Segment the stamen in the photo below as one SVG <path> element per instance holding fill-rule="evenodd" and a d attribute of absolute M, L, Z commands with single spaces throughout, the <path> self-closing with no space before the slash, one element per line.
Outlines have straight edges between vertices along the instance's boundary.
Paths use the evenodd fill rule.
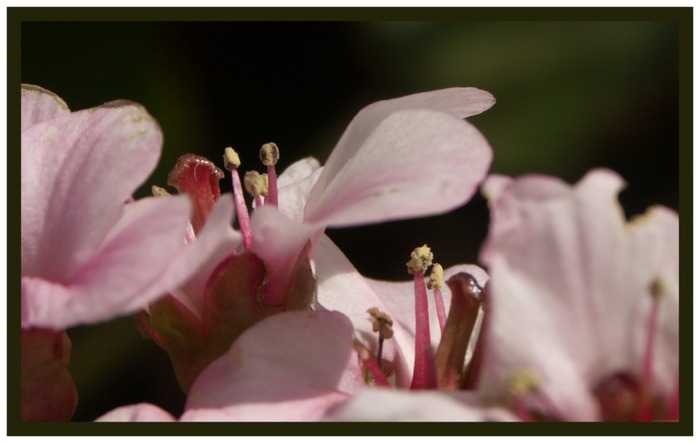
<path fill-rule="evenodd" d="M 267 166 L 267 170 L 269 185 L 269 195 L 265 203 L 268 203 L 276 207 L 278 204 L 278 197 L 277 176 L 275 166 L 279 158 L 279 149 L 275 143 L 270 142 L 262 145 L 260 152 L 260 158 L 263 164 Z"/>
<path fill-rule="evenodd" d="M 646 344 L 641 382 L 642 386 L 642 405 L 639 416 L 639 421 L 653 421 L 653 415 L 652 395 L 653 375 L 653 365 L 655 341 L 658 319 L 659 307 L 661 298 L 667 291 L 666 285 L 662 278 L 656 277 L 652 282 L 649 288 L 650 295 L 652 296 L 652 303 L 648 326 L 648 332 Z"/>
<path fill-rule="evenodd" d="M 241 164 L 239 156 L 232 147 L 226 147 L 223 158 L 226 169 L 231 172 L 234 202 L 245 249 L 247 252 L 250 248 L 252 237 L 248 212 L 243 195 L 241 182 L 238 173 L 238 168 Z"/>
<path fill-rule="evenodd" d="M 481 304 L 481 289 L 474 277 L 467 273 L 460 273 L 451 277 L 447 283 L 452 293 L 452 300 L 449 315 L 435 358 L 438 388 L 449 389 L 455 390 L 459 388 L 467 349 L 478 317 Z"/>
<path fill-rule="evenodd" d="M 268 194 L 269 187 L 268 182 L 268 174 L 261 174 L 256 171 L 247 171 L 244 177 L 244 184 L 247 191 L 255 200 L 256 207 L 262 206 L 261 196 L 266 197 Z"/>
<path fill-rule="evenodd" d="M 381 363 L 378 364 L 372 357 L 370 352 L 361 344 L 356 339 L 353 343 L 353 347 L 357 353 L 360 361 L 360 365 L 362 370 L 367 372 L 369 374 L 363 374 L 366 382 L 369 384 L 373 384 L 379 386 L 389 387 L 390 385 L 386 375 L 381 367 Z"/>
<path fill-rule="evenodd" d="M 424 273 L 432 263 L 433 255 L 428 246 L 424 245 L 415 249 L 411 254 L 411 259 L 406 263 L 408 271 L 414 275 L 416 327 L 414 373 L 410 389 L 431 389 L 436 387 L 435 364 L 431 346 L 426 285 L 424 281 Z"/>
<path fill-rule="evenodd" d="M 525 404 L 524 397 L 532 392 L 537 390 L 541 385 L 541 380 L 537 372 L 531 369 L 519 369 L 510 373 L 507 379 L 507 385 L 513 400 L 513 406 L 516 414 L 522 421 L 532 421 L 533 418 Z"/>
<path fill-rule="evenodd" d="M 444 333 L 446 318 L 446 312 L 443 297 L 441 291 L 444 280 L 444 273 L 443 268 L 439 263 L 434 263 L 427 286 L 427 288 L 433 290 L 437 314 L 441 332 Z"/>
<path fill-rule="evenodd" d="M 378 348 L 377 355 L 377 364 L 381 367 L 383 344 L 384 339 L 391 339 L 393 336 L 393 331 L 392 327 L 393 323 L 392 319 L 386 314 L 382 312 L 376 307 L 372 307 L 366 311 L 368 312 L 372 318 L 373 332 L 379 332 Z"/>

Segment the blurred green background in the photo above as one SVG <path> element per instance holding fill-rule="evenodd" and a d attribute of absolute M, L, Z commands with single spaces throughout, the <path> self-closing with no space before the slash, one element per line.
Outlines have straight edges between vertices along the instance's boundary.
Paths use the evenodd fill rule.
<path fill-rule="evenodd" d="M 345 127 L 358 110 L 372 101 L 451 86 L 475 86 L 490 91 L 498 101 L 492 110 L 470 119 L 485 135 L 494 149 L 493 172 L 515 175 L 544 172 L 574 183 L 592 167 L 609 167 L 620 173 L 629 184 L 620 197 L 628 214 L 635 214 L 656 203 L 678 209 L 679 119 L 679 29 L 675 22 L 633 21 L 518 21 L 228 22 L 22 22 L 21 80 L 55 91 L 75 110 L 122 97 L 142 103 L 159 121 L 166 139 L 159 167 L 138 193 L 147 196 L 151 183 L 165 186 L 167 174 L 180 154 L 194 152 L 219 162 L 224 146 L 234 146 L 241 155 L 244 169 L 262 169 L 257 158 L 259 145 L 273 140 L 281 147 L 281 168 L 306 155 L 325 160 Z M 119 405 L 150 401 L 179 415 L 185 398 L 177 387 L 166 354 L 137 333 L 132 319 L 126 318 L 111 323 L 68 331 L 73 341 L 72 370 L 81 398 L 75 420 L 90 420 Z M 453 212 L 424 219 L 329 231 L 330 235 L 362 273 L 375 278 L 406 279 L 405 263 L 412 248 L 427 242 L 443 266 L 477 261 L 479 247 L 487 232 L 488 214 L 484 200 L 478 194 L 468 205 Z M 228 180 L 221 180 L 222 191 L 231 190 Z"/>

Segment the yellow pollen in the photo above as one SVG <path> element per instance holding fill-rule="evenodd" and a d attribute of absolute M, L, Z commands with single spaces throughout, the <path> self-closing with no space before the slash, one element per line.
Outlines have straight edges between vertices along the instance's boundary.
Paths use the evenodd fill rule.
<path fill-rule="evenodd" d="M 171 195 L 164 188 L 154 185 L 151 187 L 151 191 L 153 195 L 153 196 L 160 197 L 165 197 Z"/>
<path fill-rule="evenodd" d="M 240 167 L 241 163 L 240 159 L 238 155 L 234 149 L 228 146 L 225 150 L 223 158 L 224 160 L 224 165 L 227 170 L 231 171 Z"/>
<path fill-rule="evenodd" d="M 263 164 L 266 166 L 276 165 L 279 159 L 279 150 L 278 146 L 274 143 L 270 142 L 263 145 L 260 150 L 260 158 Z"/>
<path fill-rule="evenodd" d="M 439 263 L 434 263 L 427 285 L 428 289 L 434 290 L 435 289 L 439 289 L 443 287 L 444 281 L 444 273 L 443 268 Z"/>
<path fill-rule="evenodd" d="M 424 244 L 423 246 L 416 248 L 412 251 L 410 260 L 406 264 L 409 273 L 413 274 L 417 272 L 424 273 L 427 269 L 432 263 L 433 257 L 431 250 L 428 246 Z"/>
<path fill-rule="evenodd" d="M 661 297 L 667 293 L 667 287 L 665 281 L 660 277 L 656 277 L 650 285 L 649 290 L 653 298 Z"/>
<path fill-rule="evenodd" d="M 267 174 L 261 174 L 256 171 L 247 171 L 244 177 L 244 184 L 247 191 L 250 194 L 254 197 L 261 195 L 263 196 L 267 196 L 269 191 L 268 178 Z"/>
<path fill-rule="evenodd" d="M 518 369 L 509 374 L 507 382 L 510 393 L 515 396 L 519 396 L 527 394 L 537 389 L 541 386 L 541 379 L 537 372 L 531 369 Z"/>
<path fill-rule="evenodd" d="M 379 332 L 381 338 L 385 339 L 389 339 L 393 337 L 393 328 L 392 330 L 393 321 L 390 316 L 382 312 L 376 307 L 373 307 L 367 310 L 367 312 L 372 318 L 372 324 L 374 332 Z"/>

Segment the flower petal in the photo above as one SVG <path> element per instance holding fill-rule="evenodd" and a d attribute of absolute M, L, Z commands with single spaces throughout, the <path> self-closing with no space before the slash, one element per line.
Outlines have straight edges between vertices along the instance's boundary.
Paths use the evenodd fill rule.
<path fill-rule="evenodd" d="M 452 115 L 431 110 L 402 110 L 393 113 L 380 122 L 341 168 L 332 169 L 327 165 L 311 192 L 305 211 L 305 221 L 338 227 L 440 213 L 456 208 L 469 200 L 484 177 L 491 162 L 492 154 L 489 144 L 475 127 Z"/>
<path fill-rule="evenodd" d="M 35 85 L 23 84 L 21 88 L 21 129 L 22 131 L 34 125 L 54 118 L 63 115 L 69 114 L 70 110 L 64 101 L 57 95 L 47 90 Z"/>
<path fill-rule="evenodd" d="M 325 171 L 319 179 L 317 187 L 312 191 L 311 200 L 318 200 L 325 190 L 350 160 L 356 157 L 361 148 L 384 120 L 394 112 L 411 109 L 428 109 L 447 113 L 460 119 L 481 113 L 493 106 L 495 100 L 490 93 L 476 88 L 448 88 L 439 90 L 414 94 L 394 99 L 376 102 L 365 107 L 357 114 L 348 126 L 325 164 Z M 311 208 L 306 211 L 308 215 L 316 209 Z M 392 153 L 388 153 L 385 157 L 390 157 Z"/>
<path fill-rule="evenodd" d="M 322 169 L 318 161 L 313 157 L 309 157 L 298 161 L 289 166 L 278 178 L 278 204 L 279 210 L 293 220 L 303 222 L 303 211 L 310 192 L 321 173 Z"/>
<path fill-rule="evenodd" d="M 232 195 L 228 193 L 220 197 L 215 204 L 204 225 L 193 243 L 189 244 L 182 253 L 162 276 L 163 285 L 171 287 L 178 282 L 184 282 L 182 286 L 173 292 L 174 296 L 199 318 L 201 318 L 204 289 L 214 269 L 227 257 L 233 253 L 242 242 L 242 235 L 231 227 L 234 214 L 234 208 Z"/>
<path fill-rule="evenodd" d="M 176 421 L 175 417 L 166 411 L 154 405 L 146 403 L 140 403 L 138 404 L 120 407 L 108 412 L 95 420 L 97 422 L 172 422 Z"/>
<path fill-rule="evenodd" d="M 352 347 L 353 330 L 350 321 L 340 313 L 330 312 L 297 311 L 278 314 L 263 320 L 244 332 L 227 353 L 206 368 L 191 387 L 183 421 L 201 419 L 214 415 L 215 419 L 260 420 L 314 420 L 320 418 L 328 408 L 343 400 L 362 386 L 361 374 Z"/>
<path fill-rule="evenodd" d="M 465 422 L 488 421 L 517 421 L 516 417 L 504 408 L 480 406 L 476 397 L 471 393 L 453 393 L 434 391 L 409 391 L 382 389 L 366 389 L 340 406 L 324 419 L 328 421 L 433 421 L 460 421 Z"/>
<path fill-rule="evenodd" d="M 628 224 L 616 199 L 623 180 L 611 170 L 593 170 L 573 188 L 556 179 L 537 176 L 523 177 L 501 187 L 500 195 L 492 204 L 492 224 L 480 258 L 489 266 L 491 319 L 480 389 L 489 394 L 503 393 L 506 378 L 512 370 L 535 369 L 543 380 L 542 391 L 555 407 L 554 413 L 568 420 L 590 420 L 598 418 L 596 405 L 591 393 L 592 388 L 604 378 L 623 372 L 639 375 L 641 371 L 652 299 L 649 288 L 655 278 L 662 277 L 670 289 L 666 298 L 661 301 L 665 315 L 657 348 L 661 351 L 655 358 L 655 388 L 665 395 L 671 395 L 677 374 L 677 292 L 678 234 L 677 215 L 671 211 L 654 210 L 640 222 Z"/>
<path fill-rule="evenodd" d="M 59 329 L 106 320 L 113 317 L 133 312 L 171 289 L 176 282 L 165 282 L 159 277 L 186 246 L 184 236 L 190 205 L 186 196 L 167 198 L 147 198 L 126 205 L 123 216 L 110 232 L 109 236 L 93 257 L 64 284 L 36 277 L 22 277 L 22 327 L 34 326 Z"/>
<path fill-rule="evenodd" d="M 99 107 L 74 113 L 34 125 L 22 132 L 22 181 L 21 185 L 22 213 L 22 272 L 24 276 L 38 277 L 58 282 L 66 282 L 90 258 L 120 215 L 124 203 L 154 168 L 160 153 L 162 136 L 158 125 L 141 106 L 127 102 L 114 102 Z"/>
<path fill-rule="evenodd" d="M 268 272 L 266 284 L 270 291 L 275 292 L 282 291 L 289 286 L 292 279 L 295 266 L 307 243 L 320 233 L 322 229 L 312 224 L 300 223 L 292 220 L 276 208 L 268 206 L 264 206 L 256 209 L 251 218 L 251 228 L 253 235 L 251 246 L 251 251 L 263 261 Z"/>

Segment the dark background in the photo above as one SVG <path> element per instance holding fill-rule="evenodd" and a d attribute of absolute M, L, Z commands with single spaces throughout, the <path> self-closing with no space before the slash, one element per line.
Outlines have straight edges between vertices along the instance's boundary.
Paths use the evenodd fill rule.
<path fill-rule="evenodd" d="M 490 91 L 498 101 L 491 110 L 469 119 L 486 135 L 494 150 L 493 172 L 507 174 L 546 173 L 573 183 L 592 168 L 604 166 L 618 171 L 629 184 L 620 197 L 627 214 L 638 214 L 651 204 L 662 204 L 678 210 L 679 120 L 679 29 L 675 22 L 646 21 L 471 21 L 466 14 L 463 21 L 278 22 L 23 22 L 21 32 L 21 81 L 42 86 L 59 94 L 74 111 L 123 97 L 142 103 L 159 122 L 166 138 L 160 166 L 137 194 L 146 196 L 151 184 L 165 185 L 167 174 L 179 156 L 190 151 L 218 161 L 225 146 L 234 146 L 241 155 L 244 169 L 262 169 L 256 156 L 261 143 L 275 141 L 282 149 L 278 172 L 297 159 L 311 154 L 324 162 L 346 125 L 359 109 L 373 101 L 452 86 L 474 86 Z M 155 403 L 179 415 L 185 398 L 175 383 L 167 355 L 151 342 L 140 337 L 130 317 L 105 324 L 69 330 L 74 350 L 70 368 L 79 390 L 80 402 L 74 420 L 91 420 L 116 406 L 145 401 Z M 444 266 L 477 261 L 479 247 L 487 232 L 488 214 L 484 200 L 478 194 L 468 205 L 448 214 L 409 221 L 327 231 L 361 272 L 376 279 L 406 279 L 405 263 L 412 248 L 427 242 Z M 222 191 L 230 191 L 230 182 L 221 180 Z"/>

